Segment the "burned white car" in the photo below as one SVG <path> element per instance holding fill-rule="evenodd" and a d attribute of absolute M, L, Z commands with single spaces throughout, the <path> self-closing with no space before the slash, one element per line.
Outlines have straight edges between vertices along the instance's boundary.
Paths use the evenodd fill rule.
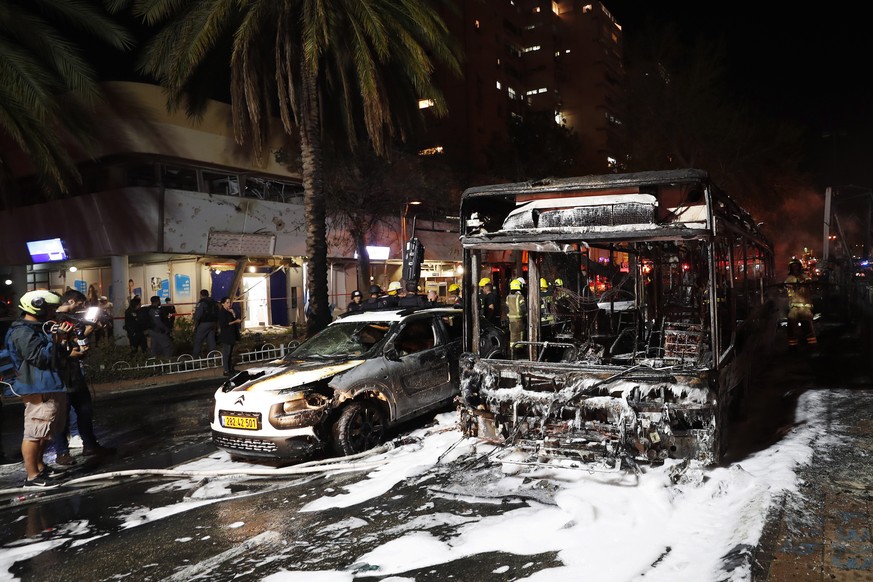
<path fill-rule="evenodd" d="M 254 458 L 303 459 L 327 449 L 341 455 L 364 451 L 382 442 L 388 428 L 423 414 L 449 406 L 459 389 L 458 363 L 461 350 L 462 310 L 450 307 L 418 310 L 368 311 L 347 316 L 337 320 L 284 357 L 265 366 L 244 371 L 225 382 L 216 392 L 211 425 L 214 444 L 235 457 Z M 482 354 L 504 354 L 505 342 L 500 331 L 494 328 L 483 336 Z"/>

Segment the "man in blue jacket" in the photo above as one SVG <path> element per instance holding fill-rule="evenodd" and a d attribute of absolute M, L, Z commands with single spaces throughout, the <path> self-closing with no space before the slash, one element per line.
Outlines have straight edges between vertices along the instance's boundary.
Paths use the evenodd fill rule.
<path fill-rule="evenodd" d="M 12 389 L 25 405 L 23 434 L 21 450 L 26 471 L 25 488 L 49 488 L 59 485 L 54 479 L 61 472 L 44 464 L 43 454 L 54 433 L 62 429 L 66 419 L 67 401 L 62 380 L 57 370 L 59 350 L 64 349 L 61 343 L 74 327 L 69 323 L 49 325 L 60 302 L 60 296 L 47 290 L 38 290 L 25 293 L 18 304 L 22 314 L 20 319 L 12 323 L 4 341 L 18 372 Z"/>

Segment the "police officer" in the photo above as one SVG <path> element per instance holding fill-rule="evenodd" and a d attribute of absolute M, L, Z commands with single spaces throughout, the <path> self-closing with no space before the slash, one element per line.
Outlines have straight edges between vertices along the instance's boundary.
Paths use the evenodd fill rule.
<path fill-rule="evenodd" d="M 382 290 L 380 286 L 374 284 L 369 287 L 369 298 L 363 301 L 362 302 L 362 310 L 366 311 L 378 309 L 380 307 L 380 303 L 382 296 Z"/>
<path fill-rule="evenodd" d="M 352 301 L 348 304 L 346 312 L 351 313 L 360 312 L 364 310 L 363 303 L 362 304 L 363 298 L 362 293 L 358 290 L 354 290 L 351 295 Z"/>
<path fill-rule="evenodd" d="M 481 290 L 481 298 L 482 312 L 485 319 L 494 325 L 499 326 L 501 314 L 500 301 L 499 296 L 493 287 L 491 280 L 486 277 L 479 280 L 479 286 Z"/>
<path fill-rule="evenodd" d="M 415 282 L 410 281 L 406 283 L 406 294 L 398 299 L 397 306 L 400 307 L 420 307 L 424 305 L 425 301 L 425 297 L 417 293 L 418 288 Z"/>

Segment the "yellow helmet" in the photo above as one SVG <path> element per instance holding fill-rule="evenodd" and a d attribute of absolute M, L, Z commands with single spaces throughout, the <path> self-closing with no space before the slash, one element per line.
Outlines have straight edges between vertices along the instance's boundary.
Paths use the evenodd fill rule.
<path fill-rule="evenodd" d="M 482 287 L 486 285 L 491 284 L 491 279 L 486 277 L 482 277 L 484 278 L 481 278 L 478 284 L 479 287 Z"/>
<path fill-rule="evenodd" d="M 554 285 L 557 286 L 563 286 L 563 280 L 560 278 L 556 278 L 554 282 Z"/>
<path fill-rule="evenodd" d="M 540 288 L 541 290 L 545 290 L 548 288 L 548 284 L 545 278 L 540 278 Z"/>
<path fill-rule="evenodd" d="M 388 287 L 387 292 L 392 295 L 397 293 L 401 288 L 401 285 L 399 281 L 391 281 Z"/>
<path fill-rule="evenodd" d="M 49 306 L 60 306 L 60 296 L 53 292 L 46 290 L 36 290 L 27 292 L 20 298 L 19 304 L 19 308 L 23 311 L 32 315 L 37 316 L 45 315 Z"/>
<path fill-rule="evenodd" d="M 451 294 L 459 294 L 460 292 L 460 288 L 458 284 L 453 283 L 449 285 L 448 289 L 448 293 Z"/>
<path fill-rule="evenodd" d="M 522 288 L 522 284 L 521 280 L 517 279 L 514 279 L 510 281 L 509 287 L 511 291 L 520 291 Z"/>

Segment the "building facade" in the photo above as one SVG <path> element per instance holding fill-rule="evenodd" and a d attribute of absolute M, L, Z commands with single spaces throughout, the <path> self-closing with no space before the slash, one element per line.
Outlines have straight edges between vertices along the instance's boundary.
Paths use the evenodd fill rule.
<path fill-rule="evenodd" d="M 557 123 L 573 130 L 583 142 L 577 169 L 579 173 L 607 173 L 620 167 L 624 156 L 620 150 L 624 110 L 621 26 L 602 3 L 571 0 L 497 0 L 493 1 L 463 0 L 458 11 L 445 11 L 444 18 L 464 49 L 463 75 L 461 79 L 441 73 L 441 82 L 449 108 L 448 118 L 429 120 L 426 136 L 421 143 L 423 152 L 444 154 L 454 160 L 468 161 L 478 169 L 487 168 L 489 152 L 495 143 L 506 142 L 511 119 L 533 112 L 549 113 Z M 423 98 L 419 106 L 426 109 L 430 102 Z"/>
<path fill-rule="evenodd" d="M 180 112 L 168 113 L 160 87 L 136 83 L 108 83 L 109 104 L 95 121 L 100 149 L 95 158 L 79 159 L 84 184 L 82 193 L 58 200 L 43 200 L 39 192 L 28 193 L 26 179 L 21 203 L 0 213 L 0 227 L 5 244 L 0 247 L 0 274 L 7 298 L 18 297 L 30 289 L 45 288 L 60 292 L 70 288 L 107 296 L 113 304 L 116 338 L 123 338 L 123 312 L 133 294 L 147 302 L 152 295 L 172 301 L 180 315 L 191 314 L 203 288 L 218 300 L 225 295 L 235 297 L 247 328 L 301 324 L 305 318 L 306 256 L 306 228 L 300 175 L 286 161 L 296 158 L 294 142 L 278 131 L 270 138 L 266 154 L 259 160 L 233 140 L 230 105 L 211 101 L 201 120 L 193 121 Z M 420 223 L 417 233 L 428 249 L 424 274 L 429 283 L 445 289 L 461 257 L 456 224 Z M 338 314 L 344 309 L 358 279 L 352 245 L 348 236 L 329 224 L 329 290 Z M 384 286 L 398 278 L 402 268 L 399 220 L 389 219 L 372 234 L 372 243 L 384 250 L 382 258 L 373 262 L 374 282 Z M 28 243 L 59 239 L 65 255 L 39 258 Z"/>

